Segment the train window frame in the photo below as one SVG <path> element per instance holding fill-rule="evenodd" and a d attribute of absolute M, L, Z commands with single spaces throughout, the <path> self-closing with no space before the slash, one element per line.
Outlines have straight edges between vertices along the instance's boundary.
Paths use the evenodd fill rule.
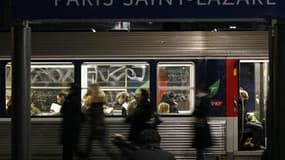
<path fill-rule="evenodd" d="M 151 76 L 150 69 L 151 66 L 149 62 L 147 61 L 119 61 L 115 62 L 107 61 L 101 62 L 103 61 L 93 61 L 91 62 L 83 62 L 81 65 L 81 94 L 82 100 L 88 88 L 88 73 L 87 69 L 90 67 L 97 67 L 101 65 L 111 66 L 112 65 L 117 66 L 115 65 L 122 66 L 126 66 L 130 65 L 134 66 L 138 65 L 142 67 L 142 68 L 146 66 L 147 68 L 148 69 L 144 72 L 146 73 L 148 78 L 144 83 L 151 80 L 150 77 Z M 116 91 L 125 92 L 129 90 L 127 89 L 136 89 L 139 87 L 129 87 L 127 81 L 128 81 L 128 77 L 126 76 L 124 78 L 124 85 L 120 86 L 103 86 L 99 84 L 102 91 L 106 92 L 111 91 Z M 116 110 L 114 110 L 114 114 L 106 116 L 123 116 L 122 114 L 118 114 L 120 113 Z M 98 83 L 98 81 L 96 80 L 90 84 L 94 83 Z M 111 107 L 110 106 L 110 105 L 112 102 L 111 100 L 110 102 L 107 106 Z M 150 91 L 150 87 L 149 85 L 147 89 Z M 94 78 L 97 79 L 98 77 Z M 130 94 L 132 93 L 127 92 Z M 127 70 L 124 71 L 127 72 Z M 125 73 L 126 74 L 127 76 L 127 73 Z M 86 78 L 87 76 L 87 80 Z"/>
<path fill-rule="evenodd" d="M 187 65 L 189 68 L 190 73 L 189 78 L 189 99 L 188 99 L 190 103 L 189 104 L 189 110 L 181 111 L 178 112 L 180 113 L 160 113 L 158 112 L 158 114 L 163 115 L 175 115 L 179 116 L 188 115 L 193 115 L 195 108 L 195 63 L 192 61 L 183 62 L 175 61 L 172 61 L 168 62 L 158 62 L 157 64 L 156 77 L 157 75 L 156 93 L 156 98 L 159 94 L 160 89 L 161 90 L 166 90 L 170 88 L 168 87 L 160 87 L 159 81 L 160 83 L 159 72 L 159 68 L 160 66 L 167 67 L 181 67 Z M 157 110 L 158 110 L 159 100 L 158 98 L 156 106 Z M 182 90 L 183 88 L 183 87 L 179 87 L 178 90 Z M 175 90 L 175 87 L 171 87 L 171 89 Z M 185 87 L 186 89 L 187 87 L 187 86 Z"/>
<path fill-rule="evenodd" d="M 66 83 L 66 86 L 63 85 L 63 82 L 61 86 L 33 86 L 32 81 L 30 85 L 31 93 L 32 94 L 33 89 L 46 89 L 48 90 L 57 89 L 62 91 L 65 90 L 67 91 L 70 87 L 70 84 L 75 82 L 75 71 L 74 73 L 75 65 L 71 62 L 55 62 L 46 61 L 42 62 L 31 62 L 31 67 L 30 65 L 31 72 L 29 73 L 32 73 L 32 69 L 35 68 L 68 68 L 72 69 L 73 73 L 73 78 L 72 76 L 73 81 L 70 83 Z M 7 85 L 8 80 L 7 79 L 8 74 L 7 71 L 7 67 L 10 67 L 10 72 L 12 72 L 12 63 L 10 62 L 6 64 L 5 69 L 5 83 L 6 81 L 5 90 L 6 93 L 5 100 L 7 104 L 7 98 L 12 96 L 12 77 L 10 77 L 11 82 Z M 31 117 L 57 117 L 62 115 L 60 114 L 54 114 L 46 112 L 43 111 L 42 113 L 38 114 L 32 114 L 31 112 Z M 10 94 L 7 94 L 7 89 L 10 90 Z M 12 73 L 9 74 L 12 76 Z M 52 105 L 51 103 L 50 105 Z"/>

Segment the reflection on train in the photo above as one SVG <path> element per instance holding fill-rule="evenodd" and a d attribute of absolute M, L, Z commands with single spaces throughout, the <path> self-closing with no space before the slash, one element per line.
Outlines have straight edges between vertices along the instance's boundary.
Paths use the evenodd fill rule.
<path fill-rule="evenodd" d="M 106 61 L 82 61 L 80 66 L 81 74 L 75 74 L 75 65 L 70 62 L 32 62 L 31 71 L 31 115 L 36 116 L 60 116 L 59 112 L 65 96 L 67 94 L 68 85 L 76 79 L 81 79 L 82 97 L 82 101 L 89 85 L 95 83 L 99 84 L 107 97 L 107 103 L 104 107 L 105 114 L 109 116 L 126 116 L 131 113 L 136 106 L 136 96 L 140 88 L 145 88 L 155 92 L 155 97 L 151 97 L 152 102 L 156 103 L 155 107 L 158 113 L 169 116 L 191 116 L 195 109 L 195 86 L 202 84 L 208 86 L 210 99 L 209 114 L 210 117 L 233 117 L 238 119 L 238 143 L 239 150 L 260 150 L 266 148 L 266 142 L 265 123 L 267 103 L 267 96 L 269 79 L 268 74 L 268 60 L 262 60 L 219 59 L 193 59 L 172 61 L 165 59 L 148 61 L 150 60 L 146 59 L 141 61 L 124 60 Z M 6 89 L 7 115 L 0 115 L 4 117 L 10 114 L 11 105 L 11 64 L 7 62 L 6 69 Z M 150 65 L 151 62 L 156 65 Z"/>

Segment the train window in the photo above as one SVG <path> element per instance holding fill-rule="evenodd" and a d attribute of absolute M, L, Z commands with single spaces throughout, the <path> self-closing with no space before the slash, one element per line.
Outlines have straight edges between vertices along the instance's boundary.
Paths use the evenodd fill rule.
<path fill-rule="evenodd" d="M 105 107 L 105 114 L 112 115 L 121 115 L 125 116 L 130 113 L 135 103 L 135 98 L 134 100 L 135 95 L 139 90 L 140 88 L 144 88 L 149 89 L 149 64 L 142 62 L 122 62 L 118 63 L 110 62 L 106 62 L 102 63 L 84 63 L 82 66 L 82 95 L 83 97 L 86 93 L 88 86 L 94 83 L 98 84 L 104 92 L 106 96 L 107 101 L 107 105 Z"/>
<path fill-rule="evenodd" d="M 257 150 L 265 148 L 265 139 L 266 135 L 265 132 L 265 128 L 266 110 L 268 101 L 269 81 L 268 65 L 268 61 L 240 61 L 240 69 L 239 84 L 240 88 L 239 107 L 239 150 Z"/>
<path fill-rule="evenodd" d="M 159 113 L 168 113 L 191 114 L 194 110 L 194 79 L 195 81 L 194 74 L 194 63 L 159 63 L 157 70 L 158 81 L 157 88 L 158 86 L 157 93 L 157 99 L 158 105 L 157 103 L 158 108 L 157 109 Z"/>
<path fill-rule="evenodd" d="M 52 116 L 59 115 L 60 113 L 61 106 L 67 93 L 70 84 L 74 82 L 74 67 L 72 64 L 56 63 L 32 63 L 31 68 L 31 115 L 38 116 Z M 6 67 L 6 95 L 7 95 L 6 99 L 7 105 L 6 107 L 9 111 L 9 107 L 11 96 L 12 68 L 9 63 Z"/>

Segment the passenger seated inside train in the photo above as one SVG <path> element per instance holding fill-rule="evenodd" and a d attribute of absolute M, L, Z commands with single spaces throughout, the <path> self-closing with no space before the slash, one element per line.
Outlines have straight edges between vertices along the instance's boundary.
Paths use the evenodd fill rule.
<path fill-rule="evenodd" d="M 43 112 L 37 107 L 35 107 L 37 106 L 33 103 L 31 103 L 31 114 L 32 116 L 41 114 Z"/>
<path fill-rule="evenodd" d="M 162 95 L 162 97 L 160 101 L 161 104 L 163 102 L 168 104 L 169 106 L 169 113 L 179 113 L 178 106 L 178 104 L 176 100 L 175 101 L 175 96 L 176 96 L 174 92 L 169 92 L 167 93 Z"/>
<path fill-rule="evenodd" d="M 129 94 L 127 93 L 129 92 L 119 92 L 116 96 L 116 101 L 118 102 L 116 102 L 120 107 L 122 114 L 122 116 L 127 116 L 127 112 L 129 104 L 130 98 Z"/>
<path fill-rule="evenodd" d="M 128 105 L 127 115 L 131 115 L 134 111 L 137 106 L 138 102 L 139 94 L 137 93 L 131 93 L 130 96 L 131 94 L 130 98 L 131 97 L 129 102 Z"/>
<path fill-rule="evenodd" d="M 243 88 L 240 88 L 240 104 L 239 115 L 241 119 L 239 122 L 242 126 L 241 132 L 240 147 L 243 150 L 255 150 L 264 149 L 264 124 L 260 121 L 258 119 L 255 112 L 250 112 L 246 110 L 246 105 L 249 99 L 249 95 L 247 91 Z"/>
<path fill-rule="evenodd" d="M 264 134 L 263 136 L 264 131 L 264 127 L 262 123 L 258 120 L 254 112 L 247 112 L 246 114 L 245 125 L 242 142 L 242 149 L 251 150 L 265 149 L 264 148 L 264 138 L 263 140 Z"/>
<path fill-rule="evenodd" d="M 65 94 L 61 92 L 62 93 L 59 93 L 56 97 L 56 102 L 52 103 L 50 108 L 50 112 L 54 113 L 57 114 L 55 113 L 60 113 L 61 108 L 64 102 L 66 96 Z"/>
<path fill-rule="evenodd" d="M 162 102 L 158 105 L 158 113 L 169 113 L 170 111 L 170 105 L 168 103 Z"/>

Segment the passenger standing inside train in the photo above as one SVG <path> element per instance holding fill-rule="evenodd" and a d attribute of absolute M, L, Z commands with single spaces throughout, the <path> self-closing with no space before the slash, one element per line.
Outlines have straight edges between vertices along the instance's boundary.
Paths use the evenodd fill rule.
<path fill-rule="evenodd" d="M 85 104 L 87 107 L 87 115 L 90 127 L 90 132 L 89 132 L 85 158 L 88 158 L 92 150 L 92 144 L 94 140 L 97 140 L 109 156 L 112 156 L 112 153 L 111 153 L 108 145 L 107 145 L 105 140 L 106 138 L 105 118 L 103 106 L 107 103 L 105 94 L 100 88 L 98 84 L 91 84 L 88 89 L 86 95 L 84 96 Z"/>
<path fill-rule="evenodd" d="M 149 100 L 149 94 L 147 90 L 145 89 L 140 89 L 140 93 L 138 97 L 137 98 L 138 103 L 136 108 L 135 109 L 132 114 L 127 117 L 126 122 L 130 124 L 130 130 L 128 140 L 134 143 L 134 144 L 138 144 L 138 136 L 143 130 L 151 128 L 156 128 L 156 125 L 161 122 L 157 121 L 159 120 L 156 120 L 152 123 L 150 123 L 152 118 L 153 118 L 154 113 L 150 103 Z"/>
<path fill-rule="evenodd" d="M 212 140 L 210 130 L 207 119 L 208 109 L 208 108 L 210 105 L 210 99 L 208 96 L 208 91 L 205 89 L 201 87 L 197 87 L 196 90 L 195 97 L 196 95 L 195 108 L 195 113 L 194 111 L 195 118 L 195 122 L 194 126 L 195 132 L 194 140 L 192 144 L 192 147 L 196 148 L 197 152 L 197 160 L 204 160 L 204 152 L 205 148 L 212 146 Z"/>
<path fill-rule="evenodd" d="M 131 115 L 135 110 L 135 109 L 137 106 L 139 95 L 138 93 L 131 93 L 131 97 L 129 102 L 128 107 L 127 115 Z"/>
<path fill-rule="evenodd" d="M 66 98 L 64 102 L 60 112 L 61 112 L 63 116 L 62 129 L 62 135 L 63 155 L 63 160 L 72 160 L 73 156 L 73 153 L 77 154 L 77 156 L 80 156 L 80 152 L 78 148 L 78 146 L 80 131 L 82 117 L 81 108 L 80 87 L 76 84 L 72 84 L 70 90 L 70 92 Z"/>

